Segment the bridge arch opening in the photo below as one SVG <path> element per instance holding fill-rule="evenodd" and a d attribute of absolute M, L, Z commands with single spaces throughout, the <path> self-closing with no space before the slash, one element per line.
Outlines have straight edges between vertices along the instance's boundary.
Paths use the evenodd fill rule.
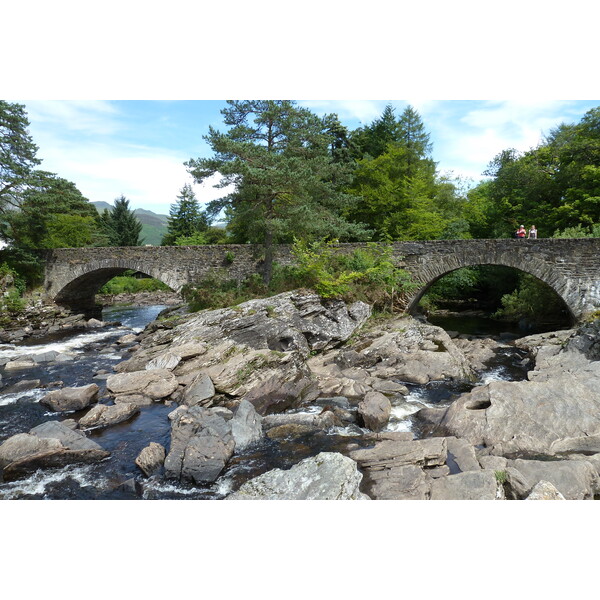
<path fill-rule="evenodd" d="M 54 298 L 55 303 L 66 307 L 75 312 L 82 312 L 88 315 L 96 315 L 100 313 L 102 306 L 98 304 L 96 297 L 98 293 L 116 294 L 122 292 L 148 291 L 161 290 L 175 292 L 180 291 L 171 287 L 165 277 L 159 276 L 150 269 L 139 270 L 139 269 L 113 266 L 92 268 L 81 274 L 75 274 L 73 279 L 61 288 Z M 126 279 L 135 279 L 146 283 L 130 286 Z"/>
<path fill-rule="evenodd" d="M 495 329 L 508 331 L 519 332 L 523 335 L 536 332 L 555 330 L 572 326 L 576 319 L 572 311 L 559 291 L 548 282 L 529 272 L 512 266 L 493 264 L 482 264 L 454 269 L 450 269 L 437 275 L 421 287 L 410 303 L 409 312 L 416 314 L 423 314 L 433 323 L 453 329 L 458 325 L 467 326 L 466 318 L 474 326 L 479 318 L 479 328 L 488 326 L 493 334 Z"/>

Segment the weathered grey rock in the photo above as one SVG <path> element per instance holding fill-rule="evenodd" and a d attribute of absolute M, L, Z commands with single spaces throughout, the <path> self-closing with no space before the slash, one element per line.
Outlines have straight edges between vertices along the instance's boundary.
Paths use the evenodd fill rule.
<path fill-rule="evenodd" d="M 9 371 L 27 369 L 32 369 L 36 363 L 31 359 L 26 360 L 22 359 L 18 359 L 7 362 L 4 367 L 5 371 Z"/>
<path fill-rule="evenodd" d="M 487 367 L 488 362 L 495 356 L 500 347 L 506 347 L 506 344 L 488 338 L 482 339 L 459 339 L 453 340 L 456 345 L 463 353 L 473 369 L 477 372 L 484 371 Z"/>
<path fill-rule="evenodd" d="M 480 470 L 460 473 L 437 479 L 432 480 L 430 500 L 488 500 L 503 499 L 503 490 L 499 485 L 494 471 Z"/>
<path fill-rule="evenodd" d="M 263 437 L 262 418 L 256 411 L 251 403 L 244 400 L 242 400 L 235 411 L 231 423 L 231 430 L 235 443 L 235 451 L 238 452 L 259 441 Z"/>
<path fill-rule="evenodd" d="M 73 411 L 84 409 L 97 400 L 99 389 L 98 385 L 93 383 L 86 386 L 78 387 L 68 387 L 53 391 L 49 393 L 40 400 L 41 403 L 49 407 L 56 412 Z"/>
<path fill-rule="evenodd" d="M 91 328 L 97 328 L 105 326 L 105 323 L 97 319 L 93 318 L 90 318 L 86 323 L 86 327 Z"/>
<path fill-rule="evenodd" d="M 476 455 L 475 450 L 473 446 L 464 440 L 458 439 L 455 437 L 447 437 L 446 440 L 448 453 L 457 465 L 461 472 L 472 471 L 478 471 L 482 469 Z"/>
<path fill-rule="evenodd" d="M 243 484 L 238 491 L 228 496 L 226 500 L 258 499 L 275 500 L 358 500 L 369 499 L 359 489 L 362 476 L 354 461 L 338 453 L 322 452 L 316 456 L 305 459 L 288 470 L 275 469 L 267 472 Z"/>
<path fill-rule="evenodd" d="M 560 440 L 575 438 L 600 436 L 600 363 L 587 363 L 583 365 L 578 358 L 579 368 L 564 372 L 554 365 L 553 376 L 533 381 L 496 381 L 475 388 L 469 393 L 461 396 L 449 406 L 439 423 L 444 433 L 468 440 L 473 446 L 483 444 L 492 450 L 494 454 L 506 455 L 517 453 L 551 454 L 561 448 L 568 448 L 569 441 L 562 446 Z"/>
<path fill-rule="evenodd" d="M 497 456 L 491 455 L 485 455 L 478 458 L 481 468 L 489 470 L 495 470 L 502 471 L 507 468 L 508 459 L 504 457 Z"/>
<path fill-rule="evenodd" d="M 121 373 L 109 377 L 106 382 L 107 389 L 112 393 L 116 395 L 132 394 L 145 396 L 155 400 L 159 400 L 167 397 L 177 390 L 178 386 L 177 378 L 170 371 L 163 369 L 154 369 L 141 371 Z"/>
<path fill-rule="evenodd" d="M 55 351 L 48 351 L 43 353 L 37 354 L 33 356 L 33 360 L 37 363 L 41 363 L 50 362 L 54 361 L 59 354 L 59 352 Z"/>
<path fill-rule="evenodd" d="M 532 487 L 540 481 L 547 481 L 554 485 L 559 492 L 568 500 L 593 499 L 595 492 L 598 488 L 598 475 L 592 464 L 587 461 L 574 460 L 542 461 L 517 459 L 509 461 L 509 465 L 518 470 Z"/>
<path fill-rule="evenodd" d="M 312 293 L 296 291 L 261 300 L 252 300 L 232 308 L 197 313 L 167 332 L 158 330 L 143 337 L 140 350 L 136 351 L 129 360 L 114 369 L 121 373 L 145 369 L 147 365 L 154 366 L 167 354 L 181 357 L 181 362 L 172 370 L 182 384 L 188 384 L 190 374 L 206 373 L 212 380 L 216 393 L 247 400 L 252 403 L 260 414 L 282 411 L 317 397 L 318 391 L 303 363 L 310 351 L 334 347 L 348 339 L 353 332 L 365 322 L 371 310 L 365 303 L 356 303 L 349 306 L 340 301 L 326 301 Z"/>
<path fill-rule="evenodd" d="M 98 404 L 91 409 L 86 415 L 79 420 L 79 426 L 82 428 L 101 428 L 117 424 L 125 421 L 129 419 L 134 415 L 140 412 L 139 406 L 135 403 L 119 403 L 110 406 L 102 404 Z"/>
<path fill-rule="evenodd" d="M 211 400 L 215 395 L 215 388 L 211 379 L 206 373 L 199 373 L 190 384 L 185 387 L 183 394 L 183 403 L 189 406 L 199 405 L 206 406 L 211 406 Z"/>
<path fill-rule="evenodd" d="M 556 454 L 572 454 L 576 453 L 587 454 L 595 454 L 600 453 L 600 435 L 593 435 L 589 436 L 582 436 L 571 438 L 563 438 L 552 443 L 550 447 L 550 452 Z"/>
<path fill-rule="evenodd" d="M 140 468 L 147 477 L 157 474 L 160 474 L 163 470 L 166 453 L 165 448 L 160 444 L 152 442 L 142 450 L 135 460 L 135 464 Z"/>
<path fill-rule="evenodd" d="M 59 421 L 49 421 L 32 428 L 29 433 L 43 439 L 52 438 L 58 439 L 64 447 L 75 450 L 102 450 L 101 446 L 85 436 L 84 432 L 76 431 Z"/>
<path fill-rule="evenodd" d="M 365 427 L 374 431 L 379 431 L 385 427 L 389 420 L 391 412 L 391 405 L 390 400 L 383 394 L 375 391 L 366 394 L 365 398 L 358 404 L 358 414 L 364 423 Z"/>
<path fill-rule="evenodd" d="M 507 499 L 520 500 L 525 499 L 532 489 L 532 484 L 522 473 L 513 467 L 507 467 L 504 469 L 495 472 L 504 474 L 505 481 L 503 485 Z"/>
<path fill-rule="evenodd" d="M 125 394 L 121 395 L 114 396 L 114 404 L 126 403 L 127 404 L 132 403 L 138 406 L 147 406 L 152 405 L 155 401 L 153 398 L 139 394 Z"/>
<path fill-rule="evenodd" d="M 94 442 L 86 438 L 81 432 L 75 431 L 57 421 L 51 421 L 34 428 L 27 434 L 18 434 L 5 441 L 0 447 L 0 466 L 3 470 L 3 477 L 7 482 L 29 474 L 38 469 L 60 467 L 74 463 L 89 463 L 96 462 L 111 455 Z"/>
<path fill-rule="evenodd" d="M 36 379 L 32 380 L 23 380 L 7 387 L 3 389 L 2 394 L 6 395 L 18 393 L 34 389 L 40 386 L 42 380 Z"/>
<path fill-rule="evenodd" d="M 171 352 L 166 352 L 154 358 L 147 363 L 145 367 L 146 370 L 159 369 L 164 369 L 170 371 L 174 369 L 179 365 L 181 361 L 181 357 Z"/>
<path fill-rule="evenodd" d="M 122 345 L 126 345 L 135 343 L 138 339 L 138 335 L 131 333 L 123 336 L 116 341 L 117 344 Z"/>
<path fill-rule="evenodd" d="M 0 445 L 0 470 L 6 466 L 27 456 L 51 450 L 62 449 L 63 447 L 58 439 L 44 439 L 34 435 L 26 433 L 22 433 L 11 436 Z"/>
<path fill-rule="evenodd" d="M 407 387 L 403 385 L 397 383 L 393 381 L 388 381 L 377 378 L 370 378 L 369 384 L 375 391 L 380 392 L 387 395 L 394 395 L 399 394 L 404 395 L 408 395 L 409 391 Z"/>
<path fill-rule="evenodd" d="M 444 468 L 444 474 L 448 472 L 448 467 L 435 467 L 426 471 L 417 465 L 403 465 L 381 470 L 370 470 L 368 474 L 369 478 L 368 492 L 373 499 L 380 500 L 429 500 L 432 477 L 429 473 Z"/>
<path fill-rule="evenodd" d="M 273 412 L 280 412 L 290 408 L 299 407 L 312 401 L 320 394 L 315 382 L 303 372 L 293 369 L 289 371 L 282 370 L 277 374 L 255 385 L 244 395 L 243 399 L 252 403 L 259 414 L 264 415 Z"/>
<path fill-rule="evenodd" d="M 266 436 L 270 439 L 274 439 L 293 438 L 319 431 L 318 427 L 312 424 L 294 423 L 288 423 L 280 425 L 271 428 L 266 432 Z"/>
<path fill-rule="evenodd" d="M 388 439 L 383 439 L 375 444 L 372 448 L 352 450 L 349 455 L 352 459 L 357 461 L 361 469 L 376 470 L 390 469 L 398 466 L 413 465 L 425 467 L 432 467 L 446 464 L 447 456 L 447 443 L 445 438 L 433 438 L 418 440 L 407 440 L 405 436 L 394 437 L 390 435 Z"/>
<path fill-rule="evenodd" d="M 197 483 L 205 483 L 215 481 L 232 455 L 235 447 L 235 442 L 231 433 L 231 421 L 225 419 L 211 408 L 193 407 L 180 406 L 169 415 L 171 422 L 171 442 L 169 451 L 164 464 L 166 477 Z"/>
<path fill-rule="evenodd" d="M 545 481 L 539 481 L 534 487 L 526 500 L 565 500 L 565 498 L 556 488 L 552 483 Z"/>

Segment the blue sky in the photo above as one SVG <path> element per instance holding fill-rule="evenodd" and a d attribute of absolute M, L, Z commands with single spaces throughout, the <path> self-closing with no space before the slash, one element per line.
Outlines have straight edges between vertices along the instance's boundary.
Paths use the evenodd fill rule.
<path fill-rule="evenodd" d="M 36 100 L 19 100 L 26 108 L 30 122 L 30 132 L 39 149 L 37 156 L 43 160 L 41 167 L 72 181 L 90 201 L 112 202 L 123 193 L 133 208 L 144 208 L 167 215 L 183 184 L 193 182 L 183 164 L 187 159 L 212 155 L 203 138 L 210 125 L 223 130 L 221 110 L 226 102 L 215 100 L 182 101 Z M 432 100 L 300 100 L 300 104 L 318 114 L 335 113 L 351 129 L 371 122 L 380 116 L 386 104 L 394 106 L 398 115 L 409 103 L 420 113 L 433 144 L 433 156 L 440 172 L 451 173 L 473 183 L 479 181 L 486 166 L 498 152 L 509 147 L 524 151 L 537 145 L 545 134 L 561 122 L 573 123 L 579 121 L 586 111 L 600 105 L 600 101 L 508 100 L 504 101 Z M 194 186 L 199 202 L 205 202 L 220 195 L 222 191 L 205 184 Z"/>

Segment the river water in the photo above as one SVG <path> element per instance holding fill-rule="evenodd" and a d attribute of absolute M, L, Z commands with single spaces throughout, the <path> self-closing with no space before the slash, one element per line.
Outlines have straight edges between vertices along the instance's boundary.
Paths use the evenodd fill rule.
<path fill-rule="evenodd" d="M 140 451 L 151 442 L 158 442 L 168 450 L 170 442 L 170 423 L 167 416 L 177 405 L 154 404 L 142 407 L 140 413 L 128 421 L 111 427 L 89 431 L 87 435 L 112 455 L 98 464 L 39 470 L 29 477 L 13 482 L 0 482 L 0 499 L 222 499 L 245 481 L 273 468 L 288 468 L 303 458 L 314 455 L 321 451 L 342 451 L 349 441 L 360 441 L 360 436 L 368 431 L 353 425 L 318 434 L 311 434 L 295 439 L 272 440 L 267 438 L 242 454 L 233 457 L 223 474 L 214 484 L 202 487 L 159 479 L 145 479 L 134 462 Z M 55 351 L 60 353 L 65 362 L 42 363 L 28 370 L 6 371 L 1 365 L 2 383 L 0 391 L 0 443 L 15 434 L 25 432 L 46 421 L 81 417 L 86 411 L 64 415 L 53 412 L 38 402 L 59 381 L 65 386 L 81 386 L 94 382 L 101 387 L 100 400 L 104 402 L 106 373 L 95 376 L 100 370 L 112 373 L 113 366 L 124 359 L 127 353 L 114 345 L 118 339 L 128 333 L 140 331 L 157 316 L 164 306 L 140 307 L 109 307 L 102 312 L 104 321 L 119 321 L 122 325 L 30 341 L 24 344 L 0 346 L 0 365 L 15 358 Z M 515 380 L 525 378 L 524 353 L 506 343 L 478 382 L 433 382 L 427 385 L 408 385 L 410 394 L 392 399 L 392 413 L 387 431 L 411 431 L 419 438 L 419 426 L 413 415 L 422 408 L 448 405 L 460 394 L 493 379 Z M 6 393 L 10 386 L 18 382 L 40 379 L 31 389 L 14 393 Z"/>

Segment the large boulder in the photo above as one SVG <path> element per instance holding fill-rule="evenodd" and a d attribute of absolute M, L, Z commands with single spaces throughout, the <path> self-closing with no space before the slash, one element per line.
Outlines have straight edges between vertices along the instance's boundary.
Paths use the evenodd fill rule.
<path fill-rule="evenodd" d="M 391 412 L 391 405 L 390 401 L 386 396 L 379 392 L 374 391 L 366 394 L 364 398 L 358 405 L 358 413 L 365 427 L 373 431 L 379 431 L 385 427 L 389 420 Z"/>
<path fill-rule="evenodd" d="M 485 470 L 471 471 L 451 475 L 432 480 L 430 500 L 489 500 L 504 499 L 503 493 L 503 489 L 497 479 L 495 471 Z"/>
<path fill-rule="evenodd" d="M 171 439 L 170 448 L 164 464 L 166 477 L 196 483 L 207 483 L 214 482 L 223 470 L 234 451 L 235 443 L 231 430 L 231 413 L 210 408 L 180 406 L 169 415 L 171 422 Z M 224 414 L 230 418 L 225 419 Z"/>
<path fill-rule="evenodd" d="M 99 391 L 98 385 L 92 383 L 86 386 L 78 387 L 68 387 L 53 391 L 49 393 L 40 400 L 41 403 L 49 407 L 54 411 L 59 412 L 82 410 L 97 400 Z"/>
<path fill-rule="evenodd" d="M 594 495 L 599 489 L 599 478 L 597 472 L 590 462 L 583 460 L 547 460 L 543 461 L 535 460 L 516 459 L 509 461 L 509 465 L 521 473 L 531 489 L 541 481 L 550 482 L 566 500 L 594 499 Z"/>
<path fill-rule="evenodd" d="M 162 473 L 166 454 L 165 448 L 162 445 L 152 441 L 148 446 L 145 447 L 135 459 L 135 463 L 143 472 L 147 477 Z"/>
<path fill-rule="evenodd" d="M 68 464 L 85 464 L 97 462 L 111 455 L 93 441 L 86 438 L 82 432 L 76 431 L 57 421 L 50 421 L 42 424 L 30 430 L 29 433 L 17 434 L 6 440 L 0 447 L 0 465 L 3 477 L 7 482 L 29 474 L 39 469 L 62 467 Z"/>
<path fill-rule="evenodd" d="M 256 411 L 250 402 L 242 400 L 234 412 L 231 422 L 231 430 L 235 443 L 235 451 L 238 452 L 259 441 L 263 437 L 262 418 Z"/>
<path fill-rule="evenodd" d="M 186 385 L 183 395 L 183 403 L 189 406 L 194 406 L 199 404 L 203 406 L 210 406 L 211 400 L 215 395 L 215 388 L 211 379 L 206 373 L 199 373 L 187 387 Z"/>
<path fill-rule="evenodd" d="M 108 391 L 117 396 L 126 395 L 140 395 L 155 400 L 160 400 L 169 396 L 177 390 L 179 384 L 176 377 L 171 371 L 164 369 L 153 369 L 133 372 L 119 373 L 111 376 L 107 379 L 106 384 Z"/>
<path fill-rule="evenodd" d="M 80 428 L 101 428 L 117 424 L 125 421 L 129 419 L 134 415 L 140 412 L 139 406 L 134 403 L 119 403 L 112 405 L 98 404 L 94 407 L 83 417 L 79 421 Z"/>
<path fill-rule="evenodd" d="M 275 469 L 267 472 L 243 484 L 238 491 L 228 496 L 227 500 L 351 500 L 358 500 L 369 499 L 359 489 L 362 476 L 353 460 L 338 453 L 322 452 L 316 456 L 303 460 L 288 470 Z"/>
<path fill-rule="evenodd" d="M 473 445 L 486 445 L 494 454 L 503 455 L 522 453 L 552 454 L 569 448 L 569 443 L 558 443 L 562 440 L 600 435 L 600 396 L 598 392 L 600 381 L 600 362 L 591 364 L 579 373 L 556 371 L 553 377 L 537 377 L 532 381 L 495 381 L 483 386 L 475 387 L 471 392 L 462 395 L 447 408 L 441 410 L 440 427 L 448 434 L 467 440 Z M 572 440 L 573 449 L 581 449 L 581 445 Z M 432 421 L 431 409 L 425 412 L 428 419 Z"/>

